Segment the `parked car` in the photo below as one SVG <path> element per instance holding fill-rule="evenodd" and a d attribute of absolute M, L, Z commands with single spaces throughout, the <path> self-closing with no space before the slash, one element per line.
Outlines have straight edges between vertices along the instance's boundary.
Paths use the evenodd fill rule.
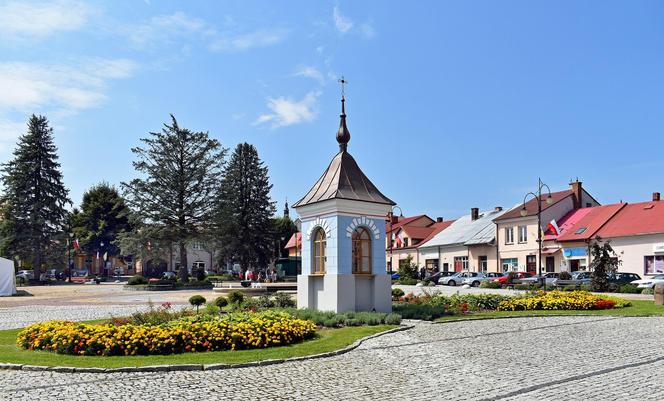
<path fill-rule="evenodd" d="M 475 272 L 463 271 L 465 272 L 458 272 L 450 276 L 440 278 L 437 284 L 447 285 L 452 286 L 461 285 L 464 279 L 469 278 L 476 277 L 481 273 Z"/>
<path fill-rule="evenodd" d="M 166 271 L 162 273 L 162 275 L 161 279 L 164 280 L 177 280 L 177 276 L 175 272 L 171 271 Z"/>
<path fill-rule="evenodd" d="M 394 280 L 399 280 L 401 277 L 399 273 L 394 273 L 391 275 L 391 279 Z"/>
<path fill-rule="evenodd" d="M 514 275 L 512 284 L 521 284 L 521 280 L 530 277 L 534 276 L 534 273 L 530 272 L 525 272 L 519 271 L 521 272 L 514 272 Z M 509 273 L 505 273 L 503 276 L 492 279 L 491 282 L 498 283 L 502 285 L 507 285 L 509 277 Z"/>
<path fill-rule="evenodd" d="M 32 270 L 19 270 L 16 275 L 17 281 L 23 282 L 27 282 L 34 279 L 34 271 Z"/>
<path fill-rule="evenodd" d="M 45 273 L 47 279 L 52 280 L 60 281 L 65 280 L 66 276 L 65 272 L 63 270 L 57 269 L 47 269 Z"/>
<path fill-rule="evenodd" d="M 545 285 L 554 285 L 555 280 L 559 278 L 559 273 L 555 272 L 550 272 L 542 275 L 545 281 Z M 541 275 L 534 275 L 534 276 L 521 279 L 520 282 L 522 284 L 536 284 L 541 283 L 542 279 Z"/>
<path fill-rule="evenodd" d="M 448 277 L 453 275 L 456 273 L 452 271 L 441 271 L 433 274 L 426 278 L 425 281 L 430 281 L 434 283 L 439 283 L 439 280 L 444 277 Z"/>
<path fill-rule="evenodd" d="M 552 285 L 562 287 L 560 286 L 575 285 L 590 285 L 591 281 L 591 273 L 587 271 L 576 271 L 571 273 L 572 279 L 566 280 L 561 280 L 560 278 L 556 279 L 552 282 Z"/>
<path fill-rule="evenodd" d="M 640 280 L 642 278 L 638 274 L 634 273 L 619 272 L 615 272 L 608 275 L 608 279 L 609 283 L 618 285 L 618 286 L 631 283 L 634 281 Z"/>
<path fill-rule="evenodd" d="M 470 285 L 474 287 L 479 287 L 482 282 L 494 280 L 492 279 L 496 278 L 501 277 L 505 274 L 498 272 L 482 272 L 475 276 L 465 277 L 462 282 L 462 285 L 466 284 Z"/>
<path fill-rule="evenodd" d="M 664 274 L 657 274 L 657 275 L 650 277 L 645 278 L 632 281 L 631 284 L 637 285 L 637 288 L 654 288 L 655 285 L 664 285 Z"/>

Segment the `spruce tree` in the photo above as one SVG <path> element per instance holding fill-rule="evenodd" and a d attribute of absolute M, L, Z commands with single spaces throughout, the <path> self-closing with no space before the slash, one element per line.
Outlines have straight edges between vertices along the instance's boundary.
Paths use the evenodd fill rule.
<path fill-rule="evenodd" d="M 10 258 L 17 257 L 23 260 L 28 260 L 32 263 L 35 279 L 39 278 L 43 263 L 64 264 L 64 223 L 68 214 L 64 206 L 70 203 L 58 162 L 57 149 L 53 140 L 53 130 L 49 126 L 47 118 L 43 116 L 32 115 L 29 120 L 27 133 L 21 136 L 13 153 L 13 159 L 2 167 L 2 181 L 5 192 L 2 198 L 3 218 L 1 228 L 3 235 L 1 254 Z"/>
<path fill-rule="evenodd" d="M 269 194 L 272 187 L 269 182 L 268 169 L 259 158 L 256 148 L 252 145 L 244 143 L 238 145 L 232 155 L 223 176 L 217 214 L 216 237 L 219 242 L 218 248 L 224 257 L 239 262 L 243 272 L 250 267 L 262 267 L 268 264 L 273 254 L 274 246 L 274 227 L 271 219 L 275 211 L 275 205 L 271 200 Z"/>
<path fill-rule="evenodd" d="M 218 140 L 210 138 L 207 132 L 194 132 L 179 126 L 174 116 L 171 114 L 171 125 L 165 124 L 161 132 L 151 132 L 147 138 L 140 139 L 144 146 L 131 148 L 137 159 L 133 164 L 134 168 L 144 176 L 122 184 L 128 204 L 139 217 L 143 224 L 150 227 L 150 232 L 157 236 L 153 241 L 163 243 L 170 241 L 176 241 L 180 264 L 180 278 L 184 281 L 188 280 L 188 272 L 186 244 L 208 230 L 212 217 L 226 150 L 221 145 Z"/>
<path fill-rule="evenodd" d="M 593 291 L 605 291 L 609 290 L 609 286 L 608 275 L 616 272 L 621 262 L 611 246 L 609 241 L 602 243 L 602 239 L 600 237 L 596 237 L 591 247 L 591 251 L 592 259 L 590 267 L 592 271 L 591 278 L 591 287 Z"/>
<path fill-rule="evenodd" d="M 93 254 L 99 251 L 103 253 L 108 252 L 108 256 L 116 256 L 120 254 L 120 249 L 116 242 L 120 233 L 131 230 L 129 211 L 124 199 L 118 192 L 116 188 L 107 183 L 103 182 L 90 188 L 84 193 L 79 212 L 72 215 L 73 231 L 82 249 L 89 254 Z"/>

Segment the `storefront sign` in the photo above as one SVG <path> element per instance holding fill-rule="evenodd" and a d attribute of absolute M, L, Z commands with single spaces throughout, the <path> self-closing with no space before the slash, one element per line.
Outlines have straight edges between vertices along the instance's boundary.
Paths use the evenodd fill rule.
<path fill-rule="evenodd" d="M 564 248 L 563 250 L 563 254 L 566 258 L 577 257 L 583 257 L 587 256 L 587 248 L 581 247 L 577 247 L 579 248 Z"/>
<path fill-rule="evenodd" d="M 664 253 L 664 243 L 660 243 L 658 244 L 654 244 L 653 247 L 653 252 L 656 253 Z"/>

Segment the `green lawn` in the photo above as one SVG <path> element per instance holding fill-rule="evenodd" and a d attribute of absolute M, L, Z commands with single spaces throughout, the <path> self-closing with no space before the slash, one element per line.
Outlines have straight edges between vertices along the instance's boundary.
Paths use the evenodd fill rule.
<path fill-rule="evenodd" d="M 28 351 L 20 349 L 15 345 L 16 336 L 20 329 L 0 331 L 0 362 L 9 363 L 46 366 L 90 367 L 109 368 L 136 366 L 187 364 L 201 364 L 222 363 L 233 364 L 270 359 L 279 359 L 317 354 L 341 349 L 364 337 L 388 330 L 397 326 L 382 325 L 374 326 L 346 327 L 337 329 L 324 329 L 319 331 L 314 339 L 293 345 L 250 350 L 190 353 L 171 355 L 133 356 L 114 356 L 110 357 L 61 355 L 42 351 Z"/>
<path fill-rule="evenodd" d="M 437 319 L 437 321 L 446 321 L 459 319 L 480 318 L 493 318 L 519 316 L 540 316 L 563 315 L 587 315 L 610 316 L 664 316 L 664 306 L 654 305 L 653 301 L 645 300 L 630 300 L 631 306 L 622 308 L 601 310 L 542 310 L 520 311 L 493 311 L 473 313 L 462 315 L 447 316 Z"/>

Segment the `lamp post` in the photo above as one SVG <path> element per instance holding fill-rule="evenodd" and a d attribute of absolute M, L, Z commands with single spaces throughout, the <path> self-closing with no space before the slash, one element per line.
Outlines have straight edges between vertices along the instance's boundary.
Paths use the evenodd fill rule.
<path fill-rule="evenodd" d="M 72 263 L 71 250 L 73 246 L 73 239 L 74 235 L 71 228 L 71 215 L 67 220 L 67 229 L 68 237 L 67 241 L 68 249 L 68 272 L 67 274 L 68 278 L 68 282 L 71 283 L 72 279 Z"/>
<path fill-rule="evenodd" d="M 542 228 L 541 224 L 542 200 L 542 189 L 546 188 L 548 195 L 545 201 L 546 201 L 547 205 L 551 205 L 553 201 L 551 194 L 550 188 L 538 178 L 538 187 L 537 194 L 530 192 L 525 195 L 522 208 L 520 212 L 522 217 L 526 217 L 528 214 L 526 207 L 526 200 L 530 194 L 532 196 L 537 200 L 537 216 L 538 222 L 537 226 L 538 258 L 538 270 L 540 279 L 542 282 L 542 289 L 546 291 L 545 284 L 545 279 L 542 274 Z"/>
<path fill-rule="evenodd" d="M 389 241 L 389 253 L 390 257 L 389 266 L 389 272 L 391 276 L 393 272 L 392 260 L 393 258 L 393 243 L 392 239 L 393 221 L 394 210 L 399 208 L 400 217 L 403 217 L 403 213 L 401 208 L 399 206 L 395 205 L 396 206 L 392 206 L 391 210 L 388 214 L 389 221 L 390 225 L 389 236 L 390 234 Z"/>

